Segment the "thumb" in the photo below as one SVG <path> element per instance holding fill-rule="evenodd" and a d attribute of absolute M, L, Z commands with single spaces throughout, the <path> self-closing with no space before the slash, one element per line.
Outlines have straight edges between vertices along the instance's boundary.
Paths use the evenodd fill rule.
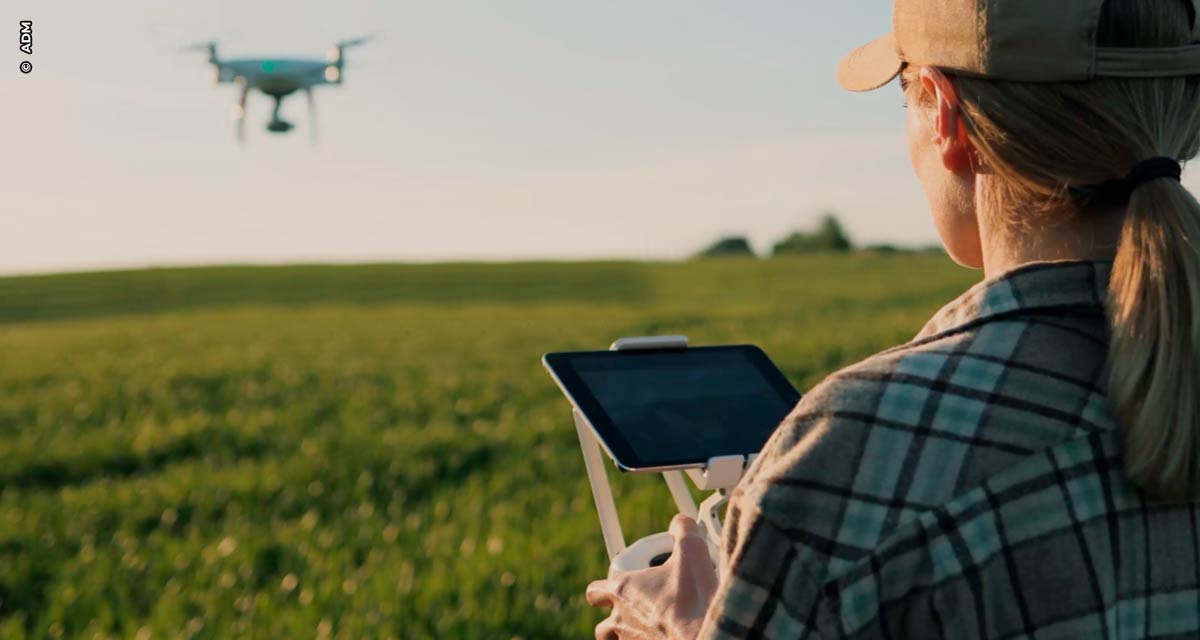
<path fill-rule="evenodd" d="M 692 519 L 678 514 L 671 522 L 670 532 L 674 539 L 674 548 L 670 562 L 675 562 L 673 578 L 676 582 L 676 606 L 692 618 L 703 618 L 717 587 L 717 577 L 709 551 L 708 541 L 702 528 Z"/>
<path fill-rule="evenodd" d="M 674 540 L 673 558 L 678 558 L 681 564 L 688 564 L 699 561 L 710 562 L 707 539 L 699 524 L 690 517 L 678 514 L 671 521 L 669 531 Z"/>

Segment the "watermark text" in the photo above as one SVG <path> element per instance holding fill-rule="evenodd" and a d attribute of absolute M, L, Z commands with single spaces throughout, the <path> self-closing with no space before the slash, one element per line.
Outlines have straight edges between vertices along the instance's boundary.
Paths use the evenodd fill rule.
<path fill-rule="evenodd" d="M 19 49 L 24 55 L 31 56 L 33 53 L 33 22 L 30 20 L 21 20 L 19 23 Z M 29 74 L 32 70 L 32 62 L 25 60 L 20 63 L 19 68 L 23 74 Z"/>

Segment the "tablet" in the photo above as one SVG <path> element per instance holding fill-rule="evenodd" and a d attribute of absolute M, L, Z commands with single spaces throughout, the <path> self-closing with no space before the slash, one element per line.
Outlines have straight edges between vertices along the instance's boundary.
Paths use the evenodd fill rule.
<path fill-rule="evenodd" d="M 543 363 L 576 408 L 581 412 L 619 468 L 626 471 L 654 471 L 703 467 L 712 456 L 757 454 L 773 432 L 799 401 L 800 395 L 760 348 L 747 345 L 653 350 L 573 352 L 545 354 Z"/>

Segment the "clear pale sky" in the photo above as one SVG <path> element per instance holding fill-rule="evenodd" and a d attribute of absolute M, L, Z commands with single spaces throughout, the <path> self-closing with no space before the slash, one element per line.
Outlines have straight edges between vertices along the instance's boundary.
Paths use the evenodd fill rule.
<path fill-rule="evenodd" d="M 891 1 L 817 2 L 810 0 L 510 0 L 298 2 L 227 0 L 85 2 L 9 0 L 0 9 L 12 41 L 0 58 L 0 182 L 5 189 L 0 240 L 0 273 L 150 265 L 243 262 L 682 257 L 722 234 L 746 234 L 760 250 L 792 228 L 811 224 L 822 209 L 836 209 L 859 242 L 934 243 L 935 235 L 904 149 L 901 101 L 898 88 L 860 96 L 841 92 L 832 78 L 842 53 L 890 29 Z M 380 39 L 349 54 L 345 86 L 317 88 L 320 145 L 309 146 L 304 100 L 298 94 L 285 102 L 284 115 L 299 126 L 286 137 L 266 133 L 269 99 L 251 95 L 245 148 L 235 145 L 231 114 L 236 88 L 213 85 L 202 53 L 178 54 L 178 45 L 215 37 L 222 57 L 287 55 L 321 58 L 335 40 L 373 33 Z M 16 50 L 19 19 L 34 20 L 34 55 Z M 16 69 L 27 58 L 35 67 L 28 76 Z"/>

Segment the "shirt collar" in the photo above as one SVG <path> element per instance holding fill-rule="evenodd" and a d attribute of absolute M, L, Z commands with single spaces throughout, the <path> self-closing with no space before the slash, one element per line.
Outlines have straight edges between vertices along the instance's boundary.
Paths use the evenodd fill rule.
<path fill-rule="evenodd" d="M 1026 264 L 993 278 L 980 282 L 943 308 L 930 320 L 915 338 L 921 340 L 999 316 L 1040 309 L 1073 308 L 1102 311 L 1107 295 L 1108 283 L 1112 267 L 1112 261 L 1062 261 Z"/>

